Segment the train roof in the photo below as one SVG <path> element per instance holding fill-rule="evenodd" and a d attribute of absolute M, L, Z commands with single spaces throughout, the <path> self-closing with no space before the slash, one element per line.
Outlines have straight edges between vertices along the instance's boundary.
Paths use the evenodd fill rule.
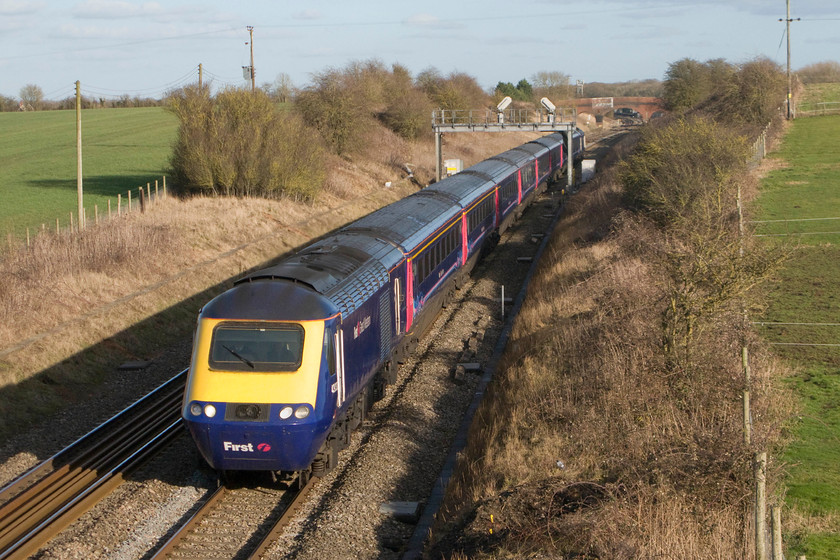
<path fill-rule="evenodd" d="M 469 169 L 446 178 L 426 188 L 425 191 L 435 191 L 447 193 L 453 197 L 462 207 L 466 208 L 476 200 L 495 186 L 495 182 L 486 174 L 473 172 Z"/>
<path fill-rule="evenodd" d="M 338 312 L 338 308 L 329 300 L 306 285 L 292 282 L 256 281 L 258 282 L 240 283 L 216 297 L 205 305 L 201 312 L 203 318 L 253 321 L 288 320 L 301 321 L 322 319 L 333 316 Z M 282 316 L 278 316 L 278 310 L 282 310 Z"/>
<path fill-rule="evenodd" d="M 499 183 L 504 179 L 514 173 L 518 168 L 515 162 L 521 160 L 523 154 L 519 154 L 515 161 L 501 156 L 501 155 L 479 162 L 460 173 L 471 173 L 477 175 L 484 176 L 495 184 Z"/>
<path fill-rule="evenodd" d="M 565 144 L 565 139 L 563 133 L 556 132 L 535 139 L 523 146 L 527 146 L 533 144 L 538 144 L 544 146 L 549 149 L 552 149 L 558 146 L 561 146 Z"/>
<path fill-rule="evenodd" d="M 389 270 L 403 259 L 401 250 L 385 240 L 358 232 L 347 232 L 341 231 L 307 247 L 296 254 L 271 267 L 257 271 L 240 280 L 236 284 L 281 279 L 302 283 L 326 298 L 346 317 L 389 281 Z"/>
<path fill-rule="evenodd" d="M 517 169 L 521 168 L 527 164 L 530 161 L 535 159 L 533 154 L 527 152 L 516 147 L 490 158 L 485 161 L 500 160 L 507 162 Z"/>
<path fill-rule="evenodd" d="M 394 241 L 406 255 L 423 243 L 422 242 L 450 220 L 459 214 L 462 208 L 453 194 L 440 191 L 425 189 L 378 210 L 343 228 L 341 232 L 357 232 Z"/>
<path fill-rule="evenodd" d="M 509 150 L 509 152 L 518 152 L 528 154 L 529 156 L 538 157 L 548 152 L 549 151 L 549 147 L 534 142 L 530 142 Z"/>

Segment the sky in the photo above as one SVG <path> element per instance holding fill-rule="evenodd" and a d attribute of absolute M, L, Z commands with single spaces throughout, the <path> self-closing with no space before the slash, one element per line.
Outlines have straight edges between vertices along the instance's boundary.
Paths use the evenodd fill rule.
<path fill-rule="evenodd" d="M 423 0 L 365 0 L 247 1 L 195 0 L 137 1 L 123 0 L 0 0 L 0 94 L 17 99 L 23 85 L 39 85 L 47 99 L 57 100 L 72 96 L 77 79 L 85 96 L 111 98 L 123 95 L 158 98 L 172 88 L 197 82 L 200 62 L 204 79 L 215 87 L 246 86 L 242 67 L 250 65 L 250 50 L 253 46 L 256 84 L 271 83 L 285 73 L 296 87 L 307 87 L 320 72 L 361 61 L 378 60 L 388 66 L 398 62 L 414 75 L 433 67 L 444 76 L 457 71 L 471 75 L 488 91 L 501 81 L 516 83 L 542 71 L 563 72 L 575 83 L 663 79 L 669 64 L 688 57 L 702 62 L 720 57 L 736 65 L 762 56 L 786 66 L 785 0 Z M 840 0 L 791 0 L 791 26 L 791 65 L 794 70 L 819 61 L 840 61 Z M 253 45 L 249 44 L 248 26 L 253 26 Z"/>

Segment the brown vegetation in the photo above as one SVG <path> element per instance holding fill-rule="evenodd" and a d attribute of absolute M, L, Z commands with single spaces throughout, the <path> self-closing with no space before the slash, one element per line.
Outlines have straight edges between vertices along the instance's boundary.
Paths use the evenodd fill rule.
<path fill-rule="evenodd" d="M 428 185 L 434 174 L 434 151 L 432 142 L 408 142 L 380 126 L 366 132 L 362 153 L 351 160 L 329 155 L 326 160 L 327 181 L 314 202 L 286 198 L 225 197 L 163 198 L 156 200 L 145 214 L 133 213 L 91 228 L 78 235 L 44 233 L 34 239 L 29 250 L 23 247 L 0 255 L 0 441 L 58 407 L 71 406 L 86 398 L 104 376 L 126 361 L 155 359 L 177 340 L 189 339 L 199 307 L 247 270 L 268 263 L 305 242 L 419 188 L 408 177 L 403 165 L 410 162 L 415 181 Z M 460 157 L 469 165 L 535 137 L 531 133 L 516 133 L 508 135 L 455 135 L 446 145 L 446 157 Z"/>
<path fill-rule="evenodd" d="M 241 89 L 228 89 L 211 98 L 207 89 L 187 88 L 170 98 L 168 108 L 179 117 L 180 125 L 171 160 L 173 182 L 182 192 L 232 196 L 296 197 L 312 199 L 321 187 L 325 177 L 324 162 L 326 153 L 316 132 L 305 126 L 297 115 L 277 109 L 273 101 L 262 91 L 252 92 Z"/>
<path fill-rule="evenodd" d="M 742 258 L 738 221 L 738 197 L 747 202 L 756 188 L 746 169 L 745 122 L 730 130 L 708 116 L 671 119 L 645 131 L 631 154 L 572 199 L 552 239 L 516 324 L 508 348 L 472 425 L 469 440 L 449 487 L 433 555 L 449 558 L 505 558 L 538 557 L 630 559 L 635 558 L 752 558 L 752 457 L 757 450 L 773 449 L 782 443 L 782 424 L 794 408 L 781 383 L 784 369 L 743 322 L 743 307 L 751 304 L 752 291 L 786 255 L 753 247 L 746 238 Z M 752 400 L 752 442 L 744 444 L 742 390 L 750 389 Z M 741 368 L 741 344 L 748 340 L 753 373 L 748 382 Z M 705 108 L 718 120 L 733 113 L 729 102 Z M 771 488 L 780 478 L 769 476 Z"/>
<path fill-rule="evenodd" d="M 626 215 L 615 221 L 622 190 L 615 176 L 605 176 L 572 200 L 533 284 L 495 382 L 481 406 L 449 496 L 448 520 L 459 528 L 447 533 L 437 549 L 447 557 L 493 558 L 524 557 L 537 551 L 559 557 L 628 558 L 748 558 L 751 552 L 745 521 L 750 504 L 751 458 L 754 449 L 743 444 L 740 395 L 743 385 L 739 356 L 743 325 L 737 305 L 698 317 L 697 329 L 704 334 L 693 338 L 690 355 L 676 363 L 669 357 L 664 336 L 674 282 L 667 268 L 661 267 L 662 238 L 657 228 Z M 754 350 L 753 390 L 756 445 L 769 445 L 780 437 L 780 422 L 790 407 L 777 399 L 779 366 L 765 350 Z"/>

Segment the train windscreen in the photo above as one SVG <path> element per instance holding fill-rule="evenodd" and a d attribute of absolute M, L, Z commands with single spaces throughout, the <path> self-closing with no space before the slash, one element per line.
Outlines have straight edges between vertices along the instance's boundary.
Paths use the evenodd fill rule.
<path fill-rule="evenodd" d="M 299 368 L 302 360 L 304 330 L 300 325 L 286 324 L 222 323 L 214 329 L 209 358 L 210 369 L 230 371 L 267 371 L 271 372 L 294 371 Z"/>

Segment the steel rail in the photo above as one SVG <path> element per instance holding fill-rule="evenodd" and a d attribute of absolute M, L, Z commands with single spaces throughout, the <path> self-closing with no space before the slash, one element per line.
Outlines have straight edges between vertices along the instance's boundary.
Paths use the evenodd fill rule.
<path fill-rule="evenodd" d="M 124 476 L 136 468 L 181 432 L 180 406 L 186 374 L 184 370 L 156 389 L 55 455 L 0 489 L 0 559 L 21 558 L 33 553 L 123 482 Z"/>
<path fill-rule="evenodd" d="M 261 557 L 275 541 L 285 527 L 291 520 L 310 491 L 319 479 L 312 476 L 304 486 L 300 487 L 297 481 L 293 481 L 290 499 L 283 509 L 269 515 L 268 519 L 277 516 L 276 520 L 271 523 L 264 535 L 251 544 L 251 540 L 244 541 L 242 547 L 237 553 L 237 557 L 246 557 L 255 560 Z M 220 485 L 208 496 L 197 510 L 177 528 L 164 545 L 155 552 L 150 560 L 159 560 L 173 556 L 181 552 L 186 538 L 193 533 L 203 520 L 217 510 L 225 496 L 230 493 L 224 485 Z M 253 534 L 265 529 L 266 523 Z"/>
<path fill-rule="evenodd" d="M 152 560 L 166 558 L 172 554 L 187 535 L 194 530 L 205 516 L 215 509 L 216 505 L 227 492 L 225 486 L 219 485 L 205 500 L 202 504 L 176 531 L 158 551 L 152 556 Z"/>
<path fill-rule="evenodd" d="M 284 528 L 288 525 L 302 504 L 310 491 L 319 479 L 316 477 L 311 477 L 303 488 L 299 488 L 289 504 L 283 511 L 278 519 L 256 545 L 248 557 L 249 560 L 257 560 L 262 557 L 279 536 Z"/>

